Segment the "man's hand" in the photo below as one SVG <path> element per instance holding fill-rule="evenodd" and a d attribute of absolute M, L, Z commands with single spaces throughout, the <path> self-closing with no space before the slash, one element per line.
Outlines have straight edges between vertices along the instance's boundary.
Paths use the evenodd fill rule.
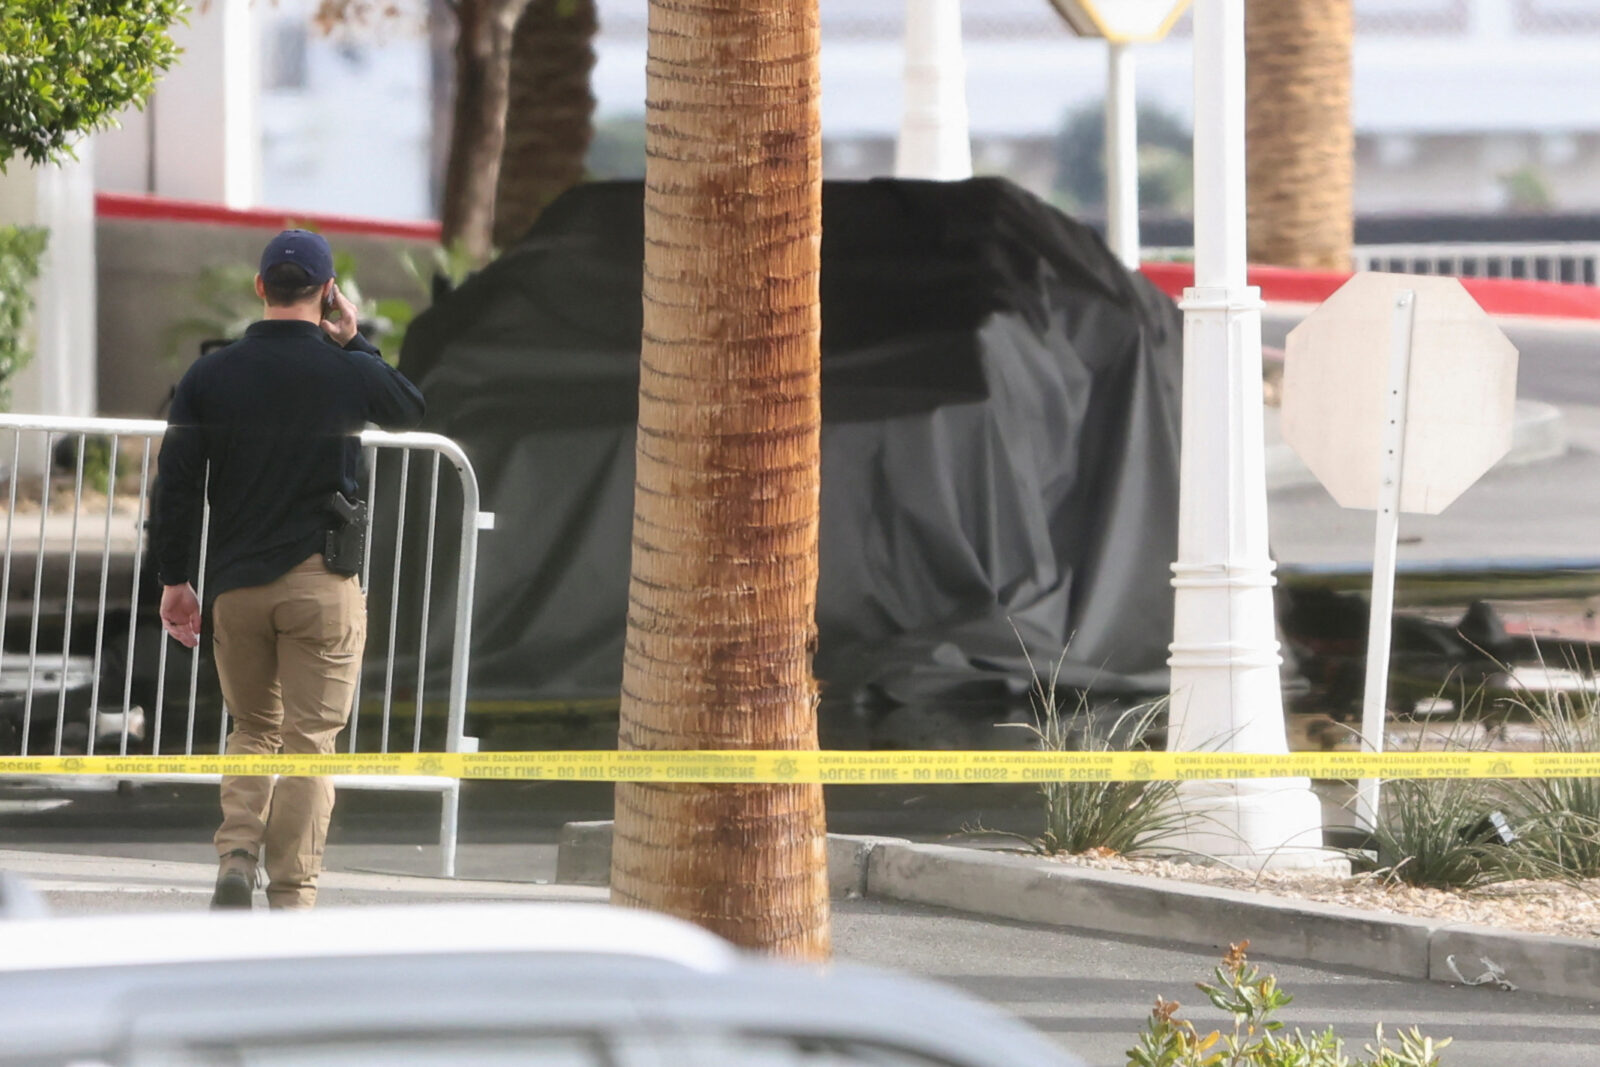
<path fill-rule="evenodd" d="M 198 644 L 201 625 L 201 608 L 196 594 L 189 582 L 179 585 L 164 586 L 160 608 L 160 615 L 165 631 L 186 648 L 194 648 Z"/>
<path fill-rule="evenodd" d="M 336 285 L 331 289 L 338 314 L 337 321 L 325 317 L 320 324 L 322 329 L 337 343 L 342 347 L 354 337 L 358 330 L 358 312 L 356 307 L 342 292 Z"/>

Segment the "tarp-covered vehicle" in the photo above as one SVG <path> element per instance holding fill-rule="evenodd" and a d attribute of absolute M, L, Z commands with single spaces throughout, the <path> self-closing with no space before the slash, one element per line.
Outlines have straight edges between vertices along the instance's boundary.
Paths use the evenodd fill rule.
<path fill-rule="evenodd" d="M 893 710 L 973 712 L 986 724 L 1031 681 L 1022 644 L 1041 665 L 1067 651 L 1060 682 L 1114 697 L 1163 691 L 1172 609 L 1169 565 L 1176 552 L 1181 321 L 1173 302 L 1114 258 L 1097 235 L 1005 180 L 982 179 L 958 183 L 886 181 L 823 186 L 822 480 L 818 674 L 824 688 L 824 729 L 877 722 Z M 581 185 L 551 206 L 526 237 L 411 324 L 400 366 L 428 395 L 428 428 L 458 439 L 473 458 L 496 529 L 481 545 L 472 681 L 475 698 L 557 702 L 614 699 L 620 683 L 630 549 L 643 261 L 642 186 L 635 182 Z"/>

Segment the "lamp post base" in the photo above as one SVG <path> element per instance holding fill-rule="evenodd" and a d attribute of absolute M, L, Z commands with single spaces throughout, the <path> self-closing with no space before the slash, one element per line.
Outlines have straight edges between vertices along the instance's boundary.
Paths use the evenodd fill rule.
<path fill-rule="evenodd" d="M 1323 847 L 1321 802 L 1305 778 L 1261 780 L 1221 780 L 1182 783 L 1176 801 L 1189 820 L 1184 833 L 1163 843 L 1179 856 L 1203 863 L 1214 862 L 1251 871 L 1272 870 L 1315 870 L 1344 876 L 1350 872 L 1348 857 Z"/>

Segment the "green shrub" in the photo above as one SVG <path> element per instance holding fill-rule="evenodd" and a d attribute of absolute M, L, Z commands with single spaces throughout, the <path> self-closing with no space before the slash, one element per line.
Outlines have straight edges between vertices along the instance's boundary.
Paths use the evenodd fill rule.
<path fill-rule="evenodd" d="M 0 147 L 0 168 L 17 155 L 37 165 L 68 155 L 73 137 L 112 125 L 117 114 L 130 104 L 143 104 L 158 75 L 171 67 L 179 52 L 166 31 L 186 10 L 181 0 L 0 0 Z"/>
<path fill-rule="evenodd" d="M 1176 1016 L 1180 1004 L 1159 998 L 1134 1048 L 1127 1051 L 1128 1067 L 1438 1067 L 1440 1051 L 1451 1043 L 1449 1038 L 1437 1042 L 1413 1030 L 1399 1034 L 1399 1048 L 1389 1046 L 1380 1024 L 1374 1045 L 1365 1046 L 1365 1058 L 1349 1059 L 1343 1041 L 1331 1028 L 1320 1033 L 1283 1035 L 1283 1023 L 1273 1016 L 1293 999 L 1270 974 L 1264 975 L 1246 959 L 1247 941 L 1232 945 L 1213 975 L 1214 982 L 1196 984 L 1212 1004 L 1231 1018 L 1231 1029 L 1201 1035 L 1193 1024 Z"/>
<path fill-rule="evenodd" d="M 39 275 L 40 261 L 47 244 L 48 234 L 44 228 L 0 226 L 0 409 L 10 408 L 10 381 L 31 360 L 32 352 L 24 341 L 34 304 L 31 286 Z"/>
<path fill-rule="evenodd" d="M 262 301 L 254 293 L 253 285 L 256 269 L 252 263 L 209 264 L 199 270 L 185 302 L 189 314 L 168 326 L 165 342 L 169 358 L 184 366 L 195 358 L 198 344 L 209 341 L 237 340 L 246 328 L 261 317 Z"/>
<path fill-rule="evenodd" d="M 376 300 L 371 307 L 372 317 L 384 331 L 384 354 L 391 363 L 397 363 L 407 330 L 420 310 L 430 305 L 434 296 L 436 280 L 442 281 L 448 289 L 453 289 L 484 265 L 471 252 L 463 241 L 458 240 L 450 247 L 432 246 L 419 255 L 406 251 L 399 252 L 400 263 L 417 288 L 424 302 L 419 304 L 402 297 L 392 297 Z"/>
<path fill-rule="evenodd" d="M 113 473 L 118 486 L 138 472 L 140 467 L 139 444 L 137 439 L 114 440 L 111 436 L 86 436 L 83 445 L 83 486 L 88 491 L 110 496 L 113 486 Z M 115 462 L 115 472 L 113 472 L 113 458 Z"/>
<path fill-rule="evenodd" d="M 403 297 L 368 298 L 358 280 L 358 262 L 348 250 L 335 252 L 334 263 L 340 291 L 357 306 L 359 323 L 373 335 L 368 338 L 379 345 L 387 362 L 396 365 L 407 328 L 419 312 L 431 300 L 435 276 L 443 278 L 449 287 L 455 287 L 480 265 L 459 242 L 450 249 L 434 246 L 417 255 L 403 250 L 395 254 L 423 300 L 422 304 Z M 172 360 L 185 365 L 194 358 L 196 345 L 209 340 L 237 340 L 248 326 L 261 317 L 262 305 L 254 290 L 255 266 L 244 262 L 206 266 L 199 271 L 189 295 L 190 314 L 169 326 L 164 343 Z"/>

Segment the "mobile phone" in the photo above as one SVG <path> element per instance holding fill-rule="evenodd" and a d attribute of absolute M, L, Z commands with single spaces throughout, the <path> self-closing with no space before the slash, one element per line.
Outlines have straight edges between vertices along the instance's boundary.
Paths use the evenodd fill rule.
<path fill-rule="evenodd" d="M 335 294 L 337 293 L 337 285 L 330 288 L 323 301 L 323 309 L 325 315 L 332 314 L 337 308 L 337 303 Z"/>

